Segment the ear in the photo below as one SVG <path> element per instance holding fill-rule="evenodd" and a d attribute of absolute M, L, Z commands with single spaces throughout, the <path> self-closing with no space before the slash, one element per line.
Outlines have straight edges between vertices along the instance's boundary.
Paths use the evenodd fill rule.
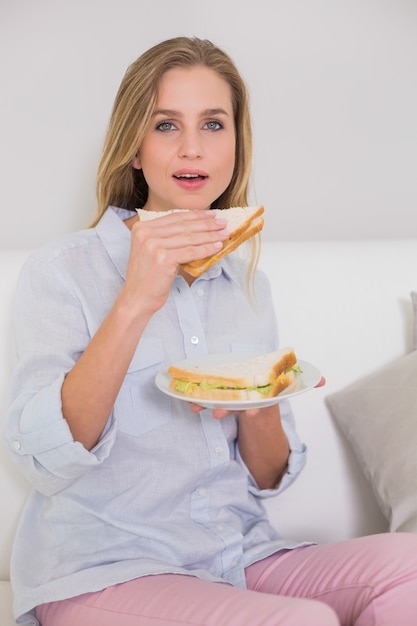
<path fill-rule="evenodd" d="M 139 154 L 138 152 L 133 159 L 131 163 L 133 168 L 139 170 L 142 168 L 141 164 L 141 160 Z"/>

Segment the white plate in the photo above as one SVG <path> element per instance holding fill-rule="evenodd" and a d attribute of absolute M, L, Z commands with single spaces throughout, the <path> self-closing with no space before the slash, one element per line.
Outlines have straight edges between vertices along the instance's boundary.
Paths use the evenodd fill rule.
<path fill-rule="evenodd" d="M 303 372 L 296 374 L 294 383 L 275 397 L 255 400 L 236 401 L 212 400 L 193 399 L 175 391 L 170 386 L 171 377 L 167 370 L 163 370 L 158 373 L 155 379 L 156 385 L 160 391 L 173 398 L 189 402 L 193 402 L 203 407 L 212 409 L 217 408 L 221 408 L 233 411 L 268 407 L 305 392 L 315 387 L 321 379 L 321 374 L 317 367 L 306 361 L 298 359 L 297 363 Z M 176 363 L 175 365 L 180 368 L 193 366 L 197 365 L 202 366 L 208 366 L 217 363 L 234 362 L 246 359 L 256 355 L 228 353 L 220 355 L 203 355 Z"/>

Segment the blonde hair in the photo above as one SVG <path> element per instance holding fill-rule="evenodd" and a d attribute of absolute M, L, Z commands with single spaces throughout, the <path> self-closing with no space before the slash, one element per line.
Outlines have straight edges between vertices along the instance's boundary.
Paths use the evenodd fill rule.
<path fill-rule="evenodd" d="M 212 208 L 227 208 L 233 206 L 246 206 L 248 202 L 248 193 L 252 164 L 252 132 L 249 105 L 249 94 L 244 81 L 229 55 L 209 41 L 193 37 L 177 37 L 163 41 L 149 49 L 129 66 L 122 80 L 114 103 L 98 169 L 96 190 L 97 200 L 96 214 L 91 226 L 96 225 L 110 204 L 133 211 L 143 206 L 147 199 L 148 187 L 141 170 L 133 168 L 132 161 L 139 149 L 155 108 L 159 83 L 163 74 L 172 68 L 188 68 L 200 65 L 213 70 L 229 84 L 231 90 L 236 139 L 235 164 L 231 180 L 225 191 L 212 204 Z M 259 237 L 251 237 L 250 256 L 247 277 L 247 288 L 252 292 L 254 275 L 259 255 Z"/>
<path fill-rule="evenodd" d="M 245 206 L 248 202 L 248 191 L 252 160 L 252 135 L 249 108 L 249 97 L 245 83 L 230 57 L 223 51 L 209 41 L 196 38 L 177 37 L 162 42 L 149 49 L 128 67 L 115 99 L 97 175 L 97 208 L 93 226 L 97 223 L 110 204 L 130 210 L 143 206 L 147 198 L 148 188 L 142 172 L 133 168 L 132 161 L 140 146 L 151 119 L 155 107 L 159 82 L 163 74 L 170 69 L 202 65 L 215 71 L 228 83 L 231 89 L 236 135 L 236 153 L 235 166 L 231 181 L 226 190 L 214 201 L 212 206 L 218 208 L 227 208 L 231 206 Z"/>

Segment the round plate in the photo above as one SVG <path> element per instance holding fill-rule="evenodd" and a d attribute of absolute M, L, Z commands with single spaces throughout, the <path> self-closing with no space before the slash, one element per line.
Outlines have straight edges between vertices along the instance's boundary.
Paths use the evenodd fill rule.
<path fill-rule="evenodd" d="M 268 407 L 305 392 L 315 387 L 321 381 L 321 374 L 318 368 L 312 364 L 306 361 L 298 359 L 297 364 L 301 369 L 302 373 L 296 373 L 294 383 L 283 391 L 278 395 L 273 397 L 262 399 L 239 401 L 211 400 L 213 401 L 192 398 L 177 392 L 169 386 L 171 377 L 166 369 L 161 371 L 156 375 L 155 381 L 156 385 L 160 391 L 173 398 L 197 404 L 202 407 L 211 409 L 218 408 L 234 411 Z M 176 363 L 175 366 L 182 368 L 197 366 L 208 366 L 216 363 L 233 362 L 247 359 L 249 355 L 245 354 L 228 353 L 220 355 L 203 355 Z"/>

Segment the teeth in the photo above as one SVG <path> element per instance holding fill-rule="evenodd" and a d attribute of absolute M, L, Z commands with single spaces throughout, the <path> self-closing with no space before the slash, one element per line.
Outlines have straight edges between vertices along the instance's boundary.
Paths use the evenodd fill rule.
<path fill-rule="evenodd" d="M 197 178 L 200 176 L 196 174 L 180 174 L 182 175 L 178 175 L 177 178 L 186 178 L 190 179 L 193 178 Z"/>

